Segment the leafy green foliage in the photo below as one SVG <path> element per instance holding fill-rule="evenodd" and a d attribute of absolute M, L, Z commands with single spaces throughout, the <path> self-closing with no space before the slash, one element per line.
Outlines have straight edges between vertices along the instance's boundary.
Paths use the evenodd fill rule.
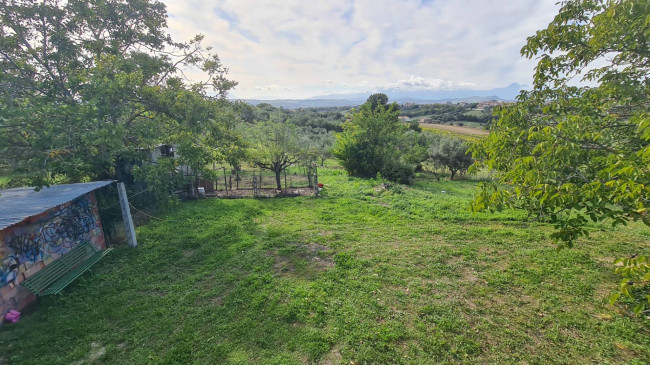
<path fill-rule="evenodd" d="M 620 0 L 616 1 L 586 0 L 565 1 L 559 13 L 547 28 L 530 37 L 521 53 L 528 58 L 540 57 L 534 76 L 534 90 L 520 93 L 517 104 L 497 110 L 498 120 L 485 144 L 473 150 L 477 168 L 487 167 L 498 171 L 498 180 L 512 186 L 505 189 L 487 183 L 473 205 L 475 210 L 499 209 L 505 206 L 524 208 L 533 216 L 553 222 L 557 229 L 552 237 L 570 246 L 581 236 L 587 235 L 586 225 L 590 222 L 610 221 L 614 226 L 638 219 L 649 226 L 650 176 L 650 64 L 650 3 L 646 1 Z M 575 79 L 591 83 L 597 86 L 575 86 Z"/>
<path fill-rule="evenodd" d="M 236 102 L 235 104 L 240 112 L 242 120 L 250 124 L 267 121 L 273 118 L 285 120 L 299 127 L 317 129 L 324 129 L 328 131 L 339 132 L 342 130 L 341 126 L 345 120 L 345 115 L 349 108 L 334 107 L 324 108 L 308 108 L 292 109 L 278 108 L 266 103 L 261 103 L 256 106 L 252 106 L 243 102 Z"/>
<path fill-rule="evenodd" d="M 160 144 L 177 145 L 182 157 L 181 163 L 191 167 L 194 175 L 208 171 L 204 167 L 208 162 L 223 159 L 223 150 L 238 141 L 231 131 L 235 119 L 225 98 L 226 92 L 236 84 L 225 77 L 227 71 L 217 56 L 201 44 L 202 36 L 198 36 L 186 43 L 175 42 L 166 33 L 166 10 L 163 3 L 153 0 L 115 1 L 23 1 L 1 0 L 0 9 L 0 163 L 7 163 L 37 186 L 47 185 L 62 177 L 71 182 L 93 179 L 121 178 L 122 171 L 135 165 L 152 163 L 145 152 Z M 204 71 L 205 79 L 190 84 L 182 80 L 181 70 L 188 68 Z"/>
<path fill-rule="evenodd" d="M 334 133 L 321 128 L 314 128 L 306 127 L 300 129 L 301 141 L 300 143 L 303 147 L 303 162 L 308 163 L 316 162 L 320 159 L 320 165 L 324 166 L 325 161 L 333 157 L 333 146 L 336 139 Z"/>
<path fill-rule="evenodd" d="M 650 303 L 650 262 L 646 256 L 640 255 L 635 255 L 629 258 L 619 258 L 614 263 L 620 265 L 616 267 L 615 272 L 621 276 L 620 291 L 610 296 L 610 304 L 614 305 L 615 302 L 623 295 L 633 300 L 636 304 L 633 310 L 636 315 L 639 316 L 648 311 L 646 309 Z"/>
<path fill-rule="evenodd" d="M 368 177 L 374 177 L 378 174 L 387 179 L 404 183 L 412 182 L 416 165 L 409 158 L 413 152 L 409 147 L 413 147 L 406 133 L 407 127 L 398 121 L 399 110 L 397 104 L 388 105 L 386 96 L 382 94 L 374 94 L 352 116 L 350 120 L 343 125 L 343 132 L 337 134 L 337 142 L 334 149 L 334 155 L 338 158 L 345 169 L 353 176 Z"/>
<path fill-rule="evenodd" d="M 287 168 L 299 162 L 304 153 L 304 147 L 301 143 L 298 128 L 294 125 L 282 121 L 274 120 L 276 121 L 263 122 L 249 128 L 247 137 L 251 146 L 249 157 L 252 163 L 256 166 L 260 168 L 269 170 L 275 172 L 276 185 L 278 190 L 282 190 L 281 177 L 281 173 Z"/>
<path fill-rule="evenodd" d="M 428 157 L 434 164 L 448 169 L 451 175 L 452 180 L 458 172 L 464 172 L 472 165 L 473 161 L 471 154 L 468 153 L 469 146 L 463 139 L 443 134 L 437 134 L 435 135 L 431 135 L 433 140 L 430 142 L 430 146 L 428 150 Z"/>

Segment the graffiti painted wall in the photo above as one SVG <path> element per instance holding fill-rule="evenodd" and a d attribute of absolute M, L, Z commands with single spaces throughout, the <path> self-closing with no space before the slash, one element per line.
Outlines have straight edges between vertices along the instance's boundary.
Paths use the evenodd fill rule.
<path fill-rule="evenodd" d="M 48 210 L 23 222 L 0 231 L 0 313 L 3 319 L 5 313 L 12 309 L 21 309 L 34 300 L 33 294 L 18 285 L 26 278 L 30 276 L 83 241 L 89 241 L 99 248 L 105 248 L 105 243 L 95 197 L 93 191 L 78 198 L 73 201 Z"/>

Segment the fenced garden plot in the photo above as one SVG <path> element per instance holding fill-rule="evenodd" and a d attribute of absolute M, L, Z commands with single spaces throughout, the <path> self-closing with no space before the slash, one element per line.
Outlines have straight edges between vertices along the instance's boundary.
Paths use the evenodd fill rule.
<path fill-rule="evenodd" d="M 249 168 L 245 168 L 238 171 L 225 167 L 216 168 L 215 170 L 219 172 L 219 177 L 213 180 L 200 179 L 198 186 L 204 188 L 207 196 L 226 197 L 260 196 L 264 197 L 281 195 L 296 196 L 312 195 L 314 192 L 314 187 L 316 183 L 317 173 L 316 169 L 300 166 L 296 166 L 288 168 L 281 173 L 280 178 L 281 189 L 278 189 L 276 177 L 275 173 L 268 170 Z"/>

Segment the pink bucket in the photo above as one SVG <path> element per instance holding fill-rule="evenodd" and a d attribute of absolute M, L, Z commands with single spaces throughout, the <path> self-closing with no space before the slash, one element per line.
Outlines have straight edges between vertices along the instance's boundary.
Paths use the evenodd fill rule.
<path fill-rule="evenodd" d="M 19 321 L 20 319 L 20 312 L 19 312 L 15 310 L 10 310 L 5 316 L 5 320 L 8 322 L 15 323 Z"/>

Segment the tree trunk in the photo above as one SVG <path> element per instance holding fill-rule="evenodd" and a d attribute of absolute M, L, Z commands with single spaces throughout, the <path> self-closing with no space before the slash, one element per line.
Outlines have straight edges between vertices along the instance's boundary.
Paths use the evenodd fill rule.
<path fill-rule="evenodd" d="M 276 182 L 277 188 L 278 190 L 282 190 L 281 179 L 281 174 L 282 170 L 276 170 L 275 172 L 276 178 Z"/>
<path fill-rule="evenodd" d="M 453 180 L 455 175 L 457 171 L 457 170 L 450 169 L 451 175 L 451 179 Z"/>

